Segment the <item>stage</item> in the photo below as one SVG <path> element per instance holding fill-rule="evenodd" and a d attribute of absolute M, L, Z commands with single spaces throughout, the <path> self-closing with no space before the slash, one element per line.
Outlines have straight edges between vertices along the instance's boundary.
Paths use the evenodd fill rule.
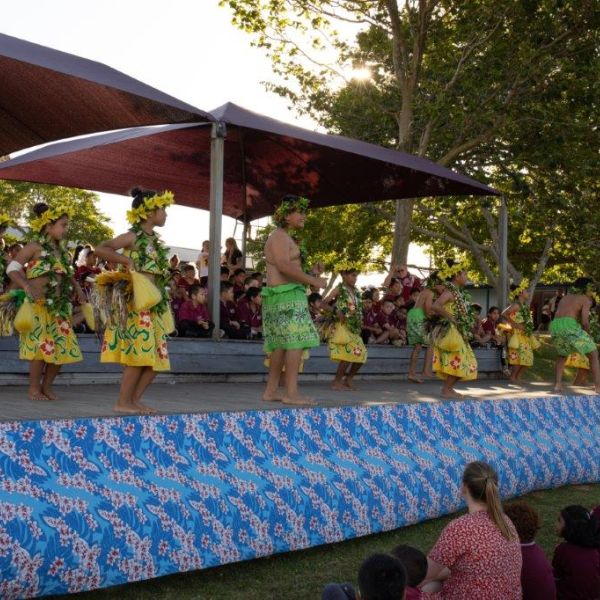
<path fill-rule="evenodd" d="M 600 482 L 600 398 L 571 388 L 567 397 L 551 396 L 549 384 L 529 384 L 518 390 L 503 380 L 487 380 L 457 386 L 471 397 L 462 401 L 440 401 L 438 381 L 420 385 L 391 379 L 357 380 L 361 392 L 334 392 L 328 388 L 329 377 L 303 382 L 303 391 L 317 400 L 317 407 L 299 408 L 261 401 L 262 381 L 175 383 L 159 383 L 150 388 L 146 402 L 161 412 L 153 416 L 114 417 L 111 408 L 118 390 L 116 385 L 58 385 L 59 402 L 28 402 L 24 386 L 0 386 L 0 597 L 5 600 L 82 591 L 291 551 L 385 531 L 459 510 L 459 482 L 465 463 L 483 459 L 498 468 L 502 498 L 569 484 Z"/>

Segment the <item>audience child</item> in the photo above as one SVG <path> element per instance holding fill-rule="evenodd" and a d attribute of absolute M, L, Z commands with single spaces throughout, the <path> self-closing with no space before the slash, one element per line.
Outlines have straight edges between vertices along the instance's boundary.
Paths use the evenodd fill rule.
<path fill-rule="evenodd" d="M 488 309 L 487 316 L 482 322 L 483 331 L 491 336 L 491 340 L 497 343 L 500 337 L 496 328 L 500 315 L 500 311 L 498 307 L 493 306 Z"/>
<path fill-rule="evenodd" d="M 474 316 L 474 322 L 472 331 L 473 337 L 470 345 L 474 347 L 479 347 L 483 346 L 491 341 L 492 336 L 490 333 L 486 333 L 481 319 L 482 305 L 473 302 L 471 305 L 472 312 Z"/>
<path fill-rule="evenodd" d="M 171 275 L 176 269 L 177 271 L 180 267 L 180 260 L 177 254 L 173 254 L 170 258 L 169 261 L 169 265 L 168 270 Z"/>
<path fill-rule="evenodd" d="M 262 339 L 262 314 L 261 309 L 262 301 L 261 290 L 257 287 L 252 287 L 247 290 L 245 294 L 238 303 L 237 309 L 240 325 L 250 328 L 250 335 L 251 339 Z M 243 298 L 244 302 L 241 301 Z"/>
<path fill-rule="evenodd" d="M 359 569 L 358 578 L 358 582 L 361 600 L 402 600 L 404 597 L 407 579 L 406 571 L 401 561 L 394 556 L 387 554 L 373 554 L 364 561 Z"/>
<path fill-rule="evenodd" d="M 429 555 L 427 579 L 421 590 L 430 593 L 441 592 L 439 597 L 445 599 L 521 600 L 521 578 L 522 558 L 518 536 L 513 524 L 503 512 L 499 494 L 497 474 L 489 464 L 477 461 L 468 464 L 464 471 L 460 490 L 467 504 L 468 513 L 453 520 L 445 527 Z"/>
<path fill-rule="evenodd" d="M 220 327 L 230 339 L 248 339 L 250 332 L 249 327 L 240 324 L 235 303 L 234 304 L 233 285 L 229 282 L 221 282 L 220 295 Z"/>
<path fill-rule="evenodd" d="M 87 298 L 90 296 L 94 282 L 87 280 L 95 278 L 101 271 L 97 266 L 97 256 L 92 248 L 88 248 L 86 247 L 80 252 L 75 273 L 75 279 L 82 289 Z"/>
<path fill-rule="evenodd" d="M 407 311 L 414 307 L 416 303 L 421 292 L 421 289 L 417 287 L 413 287 L 410 291 L 409 296 L 404 305 Z"/>
<path fill-rule="evenodd" d="M 383 331 L 378 321 L 378 314 L 373 301 L 373 290 L 368 290 L 363 295 L 363 320 L 361 336 L 365 344 L 374 343 L 377 337 L 382 334 Z"/>
<path fill-rule="evenodd" d="M 215 325 L 210 320 L 207 304 L 206 290 L 198 284 L 193 284 L 188 291 L 189 299 L 182 304 L 177 315 L 178 322 L 177 325 L 178 335 L 182 337 L 191 337 L 206 338 L 211 336 Z"/>
<path fill-rule="evenodd" d="M 321 317 L 321 310 L 323 302 L 322 295 L 317 292 L 313 292 L 308 296 L 309 312 L 313 323 L 317 323 Z"/>
<path fill-rule="evenodd" d="M 423 596 L 418 586 L 423 582 L 426 576 L 428 567 L 428 563 L 426 555 L 416 548 L 406 545 L 398 545 L 391 551 L 391 555 L 399 559 L 403 565 L 405 569 L 407 577 L 406 582 L 406 591 L 405 600 L 420 600 Z"/>
<path fill-rule="evenodd" d="M 396 322 L 394 314 L 395 306 L 392 300 L 388 299 L 383 299 L 381 305 L 381 310 L 378 316 L 378 323 L 382 330 L 382 333 L 376 338 L 375 343 L 378 344 L 388 344 L 400 339 L 400 332 L 396 326 Z"/>
<path fill-rule="evenodd" d="M 251 275 L 252 278 L 257 281 L 258 284 L 257 287 L 261 287 L 265 284 L 264 279 L 264 274 L 260 272 L 253 272 Z"/>
<path fill-rule="evenodd" d="M 520 541 L 523 565 L 522 564 L 521 579 L 523 600 L 556 600 L 556 587 L 551 566 L 543 551 L 535 542 L 535 536 L 541 525 L 538 513 L 527 502 L 513 502 L 505 507 L 505 513 L 511 520 L 516 529 Z"/>
<path fill-rule="evenodd" d="M 230 271 L 228 267 L 226 266 L 221 266 L 220 273 L 220 281 L 223 282 L 223 281 L 228 282 L 230 278 Z"/>
<path fill-rule="evenodd" d="M 243 268 L 239 268 L 234 271 L 232 280 L 234 296 L 234 300 L 237 300 L 246 292 L 244 284 L 246 279 L 246 272 Z"/>
<path fill-rule="evenodd" d="M 189 293 L 189 289 L 194 285 L 199 285 L 200 283 L 196 276 L 196 270 L 194 265 L 190 264 L 184 264 L 181 268 L 181 276 L 178 281 L 178 286 L 183 288 L 188 295 Z"/>
<path fill-rule="evenodd" d="M 398 296 L 402 296 L 402 285 L 399 279 L 392 277 L 389 281 L 388 285 L 385 288 L 386 292 L 382 299 L 382 302 L 388 300 L 395 302 Z"/>
<path fill-rule="evenodd" d="M 556 527 L 556 533 L 565 540 L 556 547 L 552 562 L 557 591 L 557 600 L 597 600 L 600 596 L 600 533 L 596 519 L 583 506 L 571 505 L 563 509 L 560 513 Z"/>
<path fill-rule="evenodd" d="M 170 280 L 169 284 L 170 290 L 170 299 L 171 309 L 174 315 L 178 315 L 180 309 L 184 302 L 188 299 L 188 295 L 184 287 L 177 285 L 178 281 L 175 277 L 177 276 L 175 274 Z"/>
<path fill-rule="evenodd" d="M 255 287 L 260 288 L 261 286 L 258 279 L 252 276 L 247 276 L 244 280 L 244 292 L 247 292 L 251 287 Z"/>

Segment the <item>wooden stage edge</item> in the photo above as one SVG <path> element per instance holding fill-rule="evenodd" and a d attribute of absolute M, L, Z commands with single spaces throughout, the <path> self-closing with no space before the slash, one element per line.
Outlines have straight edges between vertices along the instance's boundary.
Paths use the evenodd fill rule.
<path fill-rule="evenodd" d="M 260 399 L 265 384 L 261 382 L 227 383 L 205 382 L 188 383 L 174 382 L 152 384 L 145 397 L 145 402 L 163 415 L 176 414 L 222 412 L 242 412 L 294 408 L 277 402 L 265 402 Z M 55 389 L 60 399 L 54 402 L 34 402 L 27 399 L 27 387 L 20 385 L 0 387 L 0 421 L 74 419 L 118 416 L 111 410 L 118 393 L 118 384 L 97 384 L 93 385 L 57 385 Z M 356 380 L 360 391 L 332 391 L 329 386 L 330 378 L 319 377 L 319 380 L 303 381 L 301 389 L 304 394 L 314 399 L 319 407 L 361 406 L 401 403 L 427 404 L 453 402 L 457 400 L 445 400 L 440 397 L 440 381 L 429 381 L 421 385 L 395 378 Z M 505 380 L 486 379 L 457 385 L 457 390 L 466 395 L 463 401 L 518 401 L 523 399 L 555 397 L 550 383 L 525 383 L 522 387 L 513 386 Z M 567 388 L 568 396 L 592 395 L 591 388 Z"/>

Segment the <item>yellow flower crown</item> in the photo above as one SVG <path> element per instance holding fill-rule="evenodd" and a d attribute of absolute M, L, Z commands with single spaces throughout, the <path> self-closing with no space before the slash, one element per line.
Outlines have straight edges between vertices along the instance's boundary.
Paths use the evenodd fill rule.
<path fill-rule="evenodd" d="M 530 283 L 527 279 L 523 278 L 520 283 L 518 287 L 510 293 L 512 299 L 517 299 L 521 293 L 525 291 L 526 290 L 528 290 Z"/>
<path fill-rule="evenodd" d="M 443 281 L 449 280 L 459 273 L 465 270 L 465 267 L 461 263 L 457 263 L 451 266 L 447 266 L 438 272 L 438 277 Z"/>
<path fill-rule="evenodd" d="M 39 233 L 41 233 L 45 226 L 54 222 L 63 216 L 66 216 L 71 219 L 73 214 L 73 209 L 71 206 L 64 204 L 58 204 L 53 207 L 50 207 L 37 218 L 32 218 L 29 224 L 32 231 Z"/>
<path fill-rule="evenodd" d="M 166 208 L 174 203 L 174 196 L 172 192 L 166 191 L 159 195 L 155 195 L 149 198 L 145 198 L 142 204 L 136 208 L 132 209 L 127 212 L 127 219 L 130 224 L 135 224 L 147 219 L 150 214 L 151 213 L 160 208 Z"/>
<path fill-rule="evenodd" d="M 13 221 L 10 216 L 6 213 L 0 213 L 0 227 L 6 227 L 11 226 L 13 225 Z"/>

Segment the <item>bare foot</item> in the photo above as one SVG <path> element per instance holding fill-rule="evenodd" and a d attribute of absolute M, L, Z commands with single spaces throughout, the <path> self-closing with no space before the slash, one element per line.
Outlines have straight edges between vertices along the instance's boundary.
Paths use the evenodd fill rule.
<path fill-rule="evenodd" d="M 34 401 L 50 401 L 50 398 L 44 394 L 41 390 L 42 389 L 32 389 L 30 388 L 28 392 L 28 396 L 29 400 Z"/>
<path fill-rule="evenodd" d="M 48 400 L 53 401 L 59 400 L 58 399 L 58 395 L 54 394 L 52 390 L 48 389 L 42 389 L 42 393 L 46 396 Z"/>
<path fill-rule="evenodd" d="M 277 392 L 276 392 L 272 394 L 265 392 L 262 397 L 262 400 L 268 402 L 278 402 L 282 401 L 282 394 Z"/>
<path fill-rule="evenodd" d="M 301 405 L 316 406 L 316 403 L 314 399 L 298 395 L 296 396 L 290 396 L 284 395 L 282 399 L 283 404 L 296 405 Z"/>
<path fill-rule="evenodd" d="M 553 389 L 554 392 L 560 395 L 564 395 L 565 393 L 562 384 L 556 384 Z"/>
<path fill-rule="evenodd" d="M 115 404 L 113 407 L 113 411 L 117 413 L 124 414 L 133 414 L 137 415 L 141 413 L 136 406 L 132 405 L 125 405 Z"/>
<path fill-rule="evenodd" d="M 453 399 L 461 399 L 465 397 L 464 395 L 452 390 L 448 391 L 442 391 L 441 396 L 442 398 Z"/>
<path fill-rule="evenodd" d="M 344 385 L 344 389 L 352 391 L 358 391 L 358 388 L 355 386 L 354 385 L 352 380 L 345 379 L 343 385 Z"/>
<path fill-rule="evenodd" d="M 422 379 L 415 375 L 408 375 L 407 379 L 409 380 L 407 381 L 413 382 L 418 384 L 422 384 L 424 383 L 423 379 Z"/>
<path fill-rule="evenodd" d="M 157 409 L 148 406 L 143 404 L 140 402 L 135 402 L 134 405 L 138 410 L 140 414 L 150 415 L 155 414 L 157 413 Z"/>
<path fill-rule="evenodd" d="M 430 379 L 434 378 L 434 373 L 432 372 L 423 372 L 422 374 L 422 378 L 425 379 Z"/>
<path fill-rule="evenodd" d="M 339 391 L 344 391 L 348 389 L 341 381 L 335 380 L 334 380 L 330 386 L 332 390 Z"/>

